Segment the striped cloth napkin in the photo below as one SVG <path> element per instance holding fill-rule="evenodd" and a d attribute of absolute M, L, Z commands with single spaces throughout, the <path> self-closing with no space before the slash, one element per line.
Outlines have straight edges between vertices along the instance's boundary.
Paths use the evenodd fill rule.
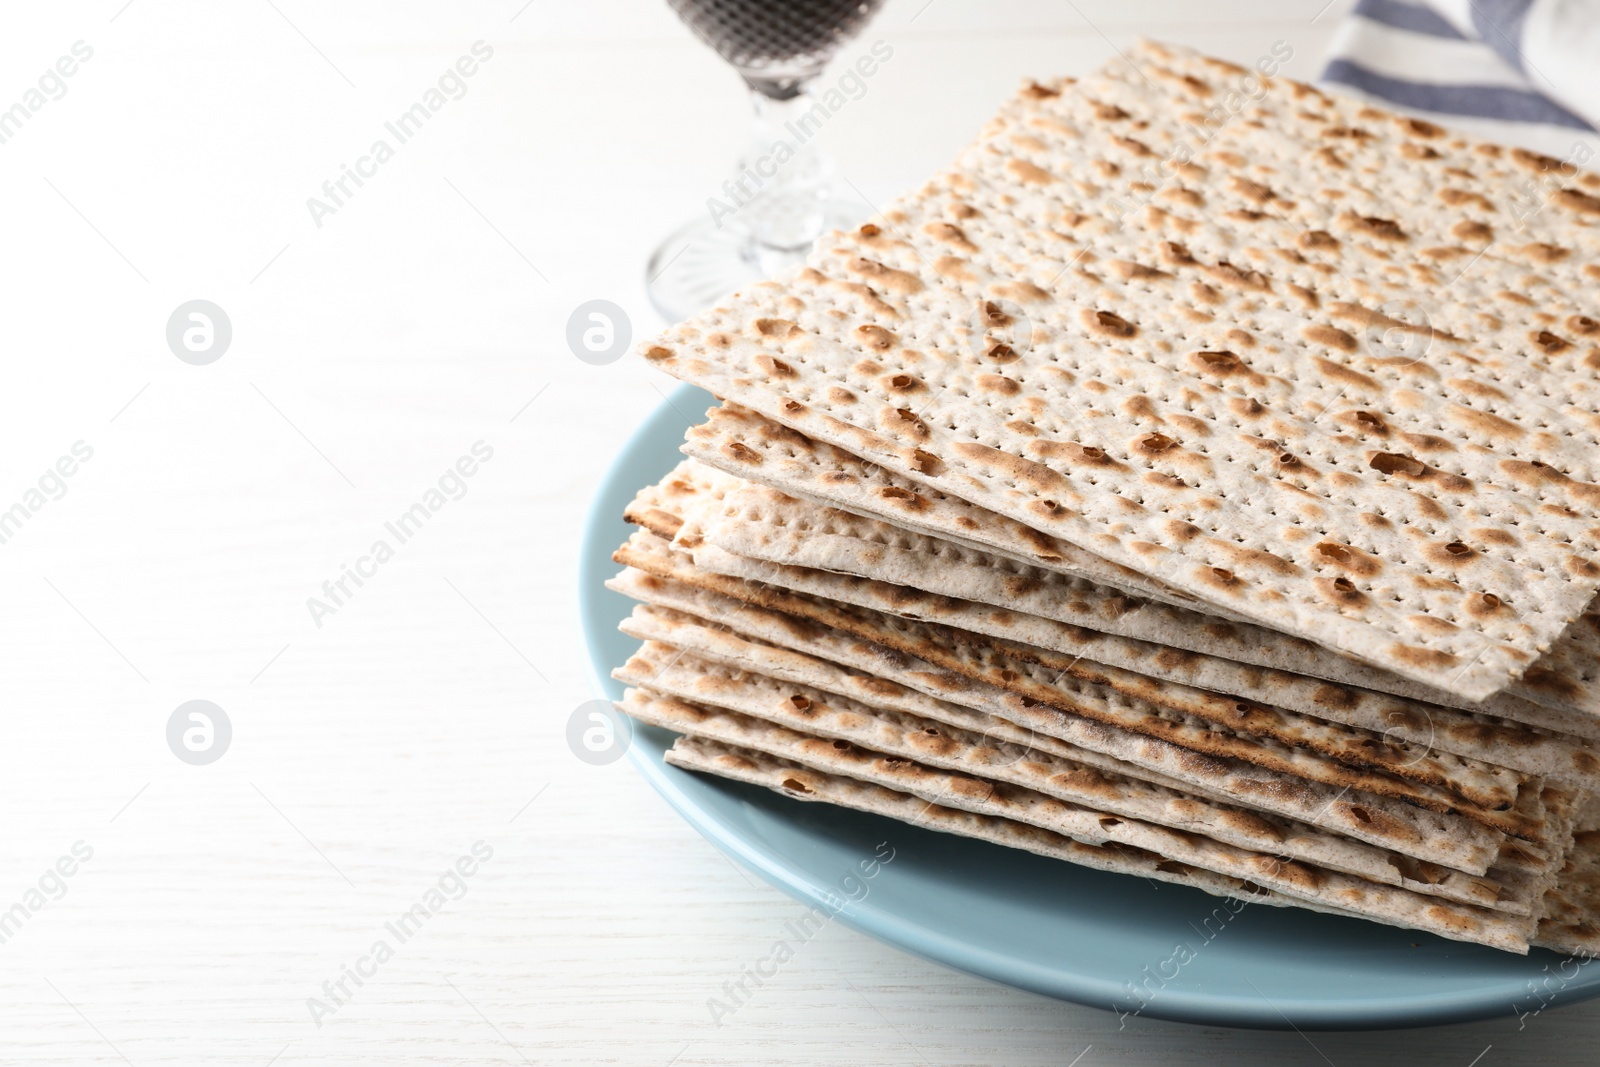
<path fill-rule="evenodd" d="M 1600 141 L 1600 0 L 1361 0 L 1335 36 L 1322 80 L 1344 90 L 1483 138 L 1530 148 L 1577 164 L 1593 166 Z"/>

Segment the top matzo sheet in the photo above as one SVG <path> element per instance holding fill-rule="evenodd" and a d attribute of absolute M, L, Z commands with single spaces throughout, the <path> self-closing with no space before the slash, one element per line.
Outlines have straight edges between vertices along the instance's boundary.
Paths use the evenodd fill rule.
<path fill-rule="evenodd" d="M 755 286 L 642 346 L 647 361 L 768 417 L 1276 628 L 1475 701 L 1516 679 L 1593 597 L 1600 578 L 1600 320 L 1600 177 L 1542 157 L 1467 141 L 1425 124 L 1174 49 L 1147 44 L 1092 79 L 1026 87 L 951 168 L 855 233 L 825 236 L 800 272 Z"/>

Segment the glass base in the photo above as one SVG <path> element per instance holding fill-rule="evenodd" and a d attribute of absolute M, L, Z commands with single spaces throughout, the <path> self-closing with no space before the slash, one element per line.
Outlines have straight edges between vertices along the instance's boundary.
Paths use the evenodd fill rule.
<path fill-rule="evenodd" d="M 801 263 L 810 250 L 810 246 L 790 251 L 759 247 L 737 225 L 727 224 L 719 228 L 710 217 L 701 217 L 671 234 L 651 255 L 646 270 L 648 295 L 657 311 L 673 324 L 704 310 L 749 283 L 765 279 Z M 847 201 L 831 201 L 826 205 L 824 232 L 854 228 L 872 214 L 865 204 Z"/>

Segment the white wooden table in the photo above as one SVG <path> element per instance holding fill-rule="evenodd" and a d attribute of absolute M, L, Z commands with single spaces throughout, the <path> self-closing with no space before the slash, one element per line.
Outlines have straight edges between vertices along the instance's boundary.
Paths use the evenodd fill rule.
<path fill-rule="evenodd" d="M 659 325 L 642 294 L 642 261 L 655 240 L 715 193 L 745 133 L 738 81 L 654 0 L 599 4 L 124 0 L 7 6 L 0 41 L 0 109 L 24 104 L 0 148 L 4 226 L 0 307 L 0 584 L 5 622 L 0 807 L 0 1061 L 33 1064 L 505 1063 L 1356 1064 L 1543 1063 L 1591 1054 L 1600 1035 L 1600 1002 L 1515 1021 L 1398 1035 L 1249 1034 L 1118 1019 L 959 976 L 831 925 L 721 1028 L 705 1003 L 800 907 L 737 870 L 676 818 L 625 762 L 590 768 L 568 752 L 564 723 L 589 692 L 576 618 L 574 564 L 586 501 L 625 433 L 660 402 L 665 383 L 630 359 L 599 368 L 576 360 L 563 341 L 571 309 L 600 297 L 627 308 L 638 334 Z M 1281 38 L 1296 50 L 1290 72 L 1310 77 L 1344 0 L 1315 19 L 1321 0 L 1210 5 L 893 0 L 862 41 L 890 41 L 894 56 L 824 134 L 847 175 L 869 198 L 885 198 L 943 163 L 1024 75 L 1087 71 L 1138 31 L 1250 61 Z M 195 698 L 216 702 L 233 726 L 229 750 L 209 766 L 180 762 L 166 742 L 173 709 Z M 207 366 L 178 360 L 165 339 L 173 309 L 198 298 L 221 306 L 233 328 L 228 350 Z M 479 40 L 493 51 L 381 165 L 361 158 Z M 385 531 L 479 442 L 492 453 L 403 545 Z M 385 931 L 479 843 L 492 857 L 443 882 L 451 897 L 402 944 Z M 369 174 L 318 219 L 306 204 L 349 166 Z M 367 574 L 332 603 L 322 589 L 349 566 Z M 390 540 L 393 558 L 362 562 L 377 539 Z M 379 962 L 369 952 L 380 937 L 399 947 Z"/>

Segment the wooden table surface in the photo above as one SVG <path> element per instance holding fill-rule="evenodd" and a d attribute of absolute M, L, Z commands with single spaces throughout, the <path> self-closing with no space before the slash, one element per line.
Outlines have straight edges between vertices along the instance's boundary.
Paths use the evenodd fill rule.
<path fill-rule="evenodd" d="M 705 1004 L 801 907 L 733 866 L 670 812 L 626 761 L 593 768 L 567 749 L 566 719 L 591 693 L 575 612 L 575 563 L 585 503 L 621 441 L 669 385 L 632 359 L 591 367 L 566 347 L 566 318 L 583 301 L 608 298 L 626 309 L 637 336 L 660 325 L 643 295 L 643 259 L 663 231 L 703 209 L 742 143 L 747 115 L 737 80 L 656 2 L 309 3 L 304 0 L 100 0 L 6 7 L 0 109 L 23 104 L 0 146 L 5 219 L 0 412 L 0 589 L 5 607 L 0 828 L 0 1061 L 33 1064 L 507 1063 L 746 1064 L 1533 1064 L 1591 1056 L 1600 1036 L 1600 1002 L 1515 1020 L 1403 1034 L 1254 1034 L 1116 1018 L 957 975 L 831 924 L 734 1016 L 714 1025 Z M 1245 62 L 1287 40 L 1293 74 L 1311 76 L 1345 2 L 1249 0 L 1218 5 L 893 0 L 857 45 L 889 41 L 894 56 L 824 133 L 845 174 L 873 201 L 915 183 L 954 153 L 1022 76 L 1088 71 L 1137 33 L 1190 43 Z M 470 77 L 449 78 L 438 111 L 335 203 L 324 192 L 478 43 Z M 227 752 L 205 766 L 179 760 L 167 740 L 175 708 L 211 700 L 232 724 Z M 187 363 L 168 345 L 168 318 L 193 299 L 221 307 L 232 337 L 214 363 Z M 385 526 L 430 500 L 439 506 L 401 542 Z M 439 892 L 402 943 L 387 927 Z"/>

